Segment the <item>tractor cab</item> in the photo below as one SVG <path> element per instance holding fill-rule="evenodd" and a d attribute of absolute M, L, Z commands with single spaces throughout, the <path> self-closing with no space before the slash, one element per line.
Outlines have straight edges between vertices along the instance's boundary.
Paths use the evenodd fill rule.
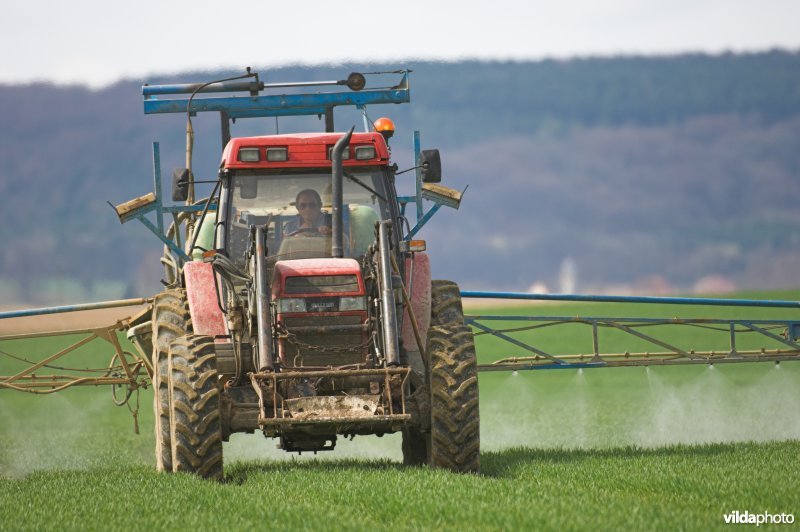
<path fill-rule="evenodd" d="M 266 226 L 268 262 L 271 271 L 276 261 L 332 257 L 332 218 L 333 210 L 331 160 L 332 147 L 343 134 L 325 133 L 239 138 L 231 140 L 223 155 L 220 174 L 223 185 L 220 203 L 223 207 L 217 220 L 216 247 L 224 250 L 229 258 L 243 266 L 252 226 Z M 342 155 L 343 163 L 342 202 L 343 256 L 361 259 L 375 239 L 375 222 L 396 219 L 396 198 L 391 182 L 388 147 L 380 133 L 355 133 Z"/>
<path fill-rule="evenodd" d="M 247 270 L 255 229 L 263 230 L 266 261 L 265 279 L 269 286 L 273 327 L 279 333 L 271 363 L 286 368 L 374 367 L 378 361 L 370 355 L 366 288 L 375 284 L 361 266 L 377 236 L 377 223 L 397 218 L 397 203 L 393 189 L 388 147 L 381 133 L 353 133 L 341 154 L 341 200 L 334 206 L 333 147 L 345 134 L 338 133 L 268 136 L 231 139 L 223 154 L 220 175 L 221 181 L 220 208 L 217 217 L 209 215 L 204 225 L 212 223 L 217 227 L 213 248 L 225 254 L 240 270 Z M 337 205 L 341 213 L 341 253 L 334 252 L 333 215 Z M 233 281 L 233 290 L 242 290 L 244 284 Z M 230 299 L 227 294 L 221 294 L 221 300 Z"/>

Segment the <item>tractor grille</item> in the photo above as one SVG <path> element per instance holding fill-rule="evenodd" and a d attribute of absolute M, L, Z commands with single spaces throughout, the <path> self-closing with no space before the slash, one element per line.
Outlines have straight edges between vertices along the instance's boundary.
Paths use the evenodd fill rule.
<path fill-rule="evenodd" d="M 333 293 L 337 294 L 359 292 L 359 287 L 357 275 L 331 275 L 329 276 L 300 276 L 288 277 L 285 282 L 285 294 L 328 294 Z"/>
<path fill-rule="evenodd" d="M 304 327 L 355 326 L 362 324 L 362 316 L 352 316 L 328 316 L 286 317 L 282 320 L 284 325 L 289 332 L 289 338 L 283 339 L 284 345 L 285 361 L 288 366 L 337 366 L 364 363 L 367 348 L 363 345 L 366 334 L 356 330 L 343 332 L 305 333 L 296 332 L 298 328 Z"/>

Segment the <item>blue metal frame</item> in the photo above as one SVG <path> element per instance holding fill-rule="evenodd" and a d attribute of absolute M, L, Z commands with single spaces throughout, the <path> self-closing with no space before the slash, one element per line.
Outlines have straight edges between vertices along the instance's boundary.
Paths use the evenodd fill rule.
<path fill-rule="evenodd" d="M 772 300 L 725 299 L 709 298 L 656 297 L 640 296 L 583 295 L 579 294 L 538 294 L 511 292 L 461 291 L 461 296 L 468 298 L 509 299 L 522 300 L 547 301 L 596 302 L 637 303 L 692 305 L 727 306 L 778 308 L 795 308 L 800 309 L 800 301 Z"/>
<path fill-rule="evenodd" d="M 526 316 L 477 315 L 465 317 L 465 323 L 477 329 L 476 335 L 490 334 L 534 355 L 506 357 L 494 363 L 479 365 L 479 371 L 504 371 L 632 366 L 723 363 L 800 361 L 800 320 L 758 319 L 661 318 L 554 316 Z M 800 301 L 770 300 L 588 295 L 572 294 L 535 294 L 504 292 L 461 291 L 461 297 L 545 301 L 696 305 L 728 307 L 792 308 L 800 310 Z M 592 349 L 589 355 L 554 355 L 510 335 L 510 333 L 529 332 L 537 329 L 568 324 L 590 325 L 592 336 Z M 636 329 L 660 326 L 687 326 L 712 328 L 729 334 L 729 349 L 725 351 L 699 351 L 681 348 Z M 598 335 L 598 328 L 615 329 L 665 349 L 662 353 L 631 353 L 601 354 Z M 742 351 L 737 348 L 737 333 L 755 333 L 761 337 L 783 345 L 782 349 L 770 348 Z M 501 329 L 484 322 L 529 322 L 534 324 Z M 769 329 L 781 329 L 782 335 L 773 333 Z"/>
<path fill-rule="evenodd" d="M 204 205 L 182 206 L 178 205 L 164 206 L 162 198 L 162 177 L 160 165 L 160 146 L 158 142 L 153 142 L 153 165 L 155 202 L 138 208 L 119 216 L 120 222 L 124 223 L 136 219 L 154 234 L 174 253 L 178 256 L 181 261 L 190 261 L 191 257 L 184 252 L 173 240 L 168 238 L 164 230 L 164 213 L 173 214 L 183 212 L 202 212 Z M 156 212 L 156 223 L 145 217 L 152 212 Z M 214 210 L 218 207 L 212 202 L 209 210 Z"/>
<path fill-rule="evenodd" d="M 475 335 L 489 334 L 533 354 L 524 356 L 505 356 L 494 363 L 479 365 L 479 371 L 506 371 L 556 369 L 566 369 L 662 365 L 712 364 L 727 363 L 800 361 L 800 344 L 797 337 L 789 332 L 800 327 L 800 320 L 768 320 L 687 318 L 616 318 L 598 317 L 467 315 L 464 322 L 478 330 Z M 531 333 L 538 329 L 572 324 L 591 327 L 592 348 L 586 354 L 554 355 L 510 335 L 523 332 Z M 701 351 L 679 348 L 652 335 L 640 332 L 635 328 L 659 326 L 687 326 L 716 328 L 719 333 L 729 330 L 729 349 Z M 597 330 L 601 328 L 618 330 L 665 349 L 665 352 L 615 353 L 602 353 Z M 785 346 L 781 349 L 763 347 L 749 350 L 740 350 L 737 346 L 737 334 L 754 333 Z M 514 326 L 510 328 L 500 329 L 485 322 L 534 322 L 529 326 Z M 786 337 L 772 333 L 768 330 L 777 328 L 786 331 Z"/>
<path fill-rule="evenodd" d="M 423 217 L 422 186 L 421 147 L 420 132 L 416 129 L 413 134 L 414 163 L 415 165 L 415 190 L 416 210 L 417 224 L 418 228 L 422 228 L 419 224 Z"/>
<path fill-rule="evenodd" d="M 417 222 L 413 228 L 412 227 L 403 239 L 407 241 L 412 239 L 422 228 L 438 211 L 444 204 L 434 200 L 430 200 L 434 203 L 428 211 L 424 211 L 422 189 L 423 184 L 421 163 L 421 149 L 420 132 L 415 130 L 413 136 L 413 144 L 415 167 L 415 196 L 399 196 L 398 201 L 400 204 L 401 215 L 405 215 L 405 209 L 407 204 L 414 203 L 416 207 L 416 216 Z"/>
<path fill-rule="evenodd" d="M 407 240 L 411 240 L 416 234 L 438 211 L 442 206 L 442 204 L 435 202 L 433 206 L 420 218 L 419 218 L 417 223 L 409 232 L 404 239 Z"/>
<path fill-rule="evenodd" d="M 29 309 L 0 312 L 0 319 L 27 317 L 63 313 L 91 310 L 104 309 L 128 306 L 133 306 L 146 304 L 148 300 L 144 298 L 135 298 L 137 299 L 118 300 L 93 303 L 80 304 Z"/>
<path fill-rule="evenodd" d="M 341 106 L 354 106 L 362 108 L 367 105 L 409 103 L 410 93 L 407 70 L 398 85 L 389 89 L 366 89 L 356 92 L 352 91 L 329 92 L 310 94 L 290 94 L 259 96 L 200 97 L 192 99 L 190 108 L 188 98 L 180 98 L 158 99 L 157 95 L 167 95 L 185 92 L 181 87 L 175 85 L 143 86 L 144 114 L 176 113 L 219 112 L 226 112 L 230 118 L 321 115 L 329 108 Z"/>

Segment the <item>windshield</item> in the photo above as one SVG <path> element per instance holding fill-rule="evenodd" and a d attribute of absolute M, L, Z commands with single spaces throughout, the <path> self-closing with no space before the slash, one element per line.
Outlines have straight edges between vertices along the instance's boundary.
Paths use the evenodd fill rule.
<path fill-rule="evenodd" d="M 331 232 L 332 216 L 330 172 L 312 173 L 306 170 L 293 172 L 283 169 L 279 173 L 257 170 L 237 172 L 232 179 L 229 195 L 230 199 L 226 219 L 226 250 L 231 259 L 242 265 L 249 240 L 250 226 L 268 224 L 268 255 L 271 260 L 324 257 L 331 257 Z M 345 257 L 362 257 L 374 239 L 374 224 L 377 220 L 389 218 L 382 168 L 350 168 L 345 169 L 343 183 L 343 244 Z"/>

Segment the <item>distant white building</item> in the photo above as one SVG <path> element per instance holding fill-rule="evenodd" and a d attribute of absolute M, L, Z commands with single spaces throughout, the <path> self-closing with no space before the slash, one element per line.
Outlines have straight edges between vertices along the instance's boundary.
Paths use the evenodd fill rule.
<path fill-rule="evenodd" d="M 703 277 L 695 282 L 692 289 L 695 294 L 725 294 L 735 292 L 737 288 L 736 284 L 728 278 L 722 275 L 717 274 L 713 274 Z"/>
<path fill-rule="evenodd" d="M 561 264 L 559 276 L 560 293 L 567 294 L 575 293 L 577 280 L 577 270 L 575 262 L 571 257 L 566 257 Z"/>
<path fill-rule="evenodd" d="M 528 293 L 537 294 L 545 294 L 549 293 L 549 288 L 544 282 L 540 281 L 535 281 L 528 289 Z"/>

